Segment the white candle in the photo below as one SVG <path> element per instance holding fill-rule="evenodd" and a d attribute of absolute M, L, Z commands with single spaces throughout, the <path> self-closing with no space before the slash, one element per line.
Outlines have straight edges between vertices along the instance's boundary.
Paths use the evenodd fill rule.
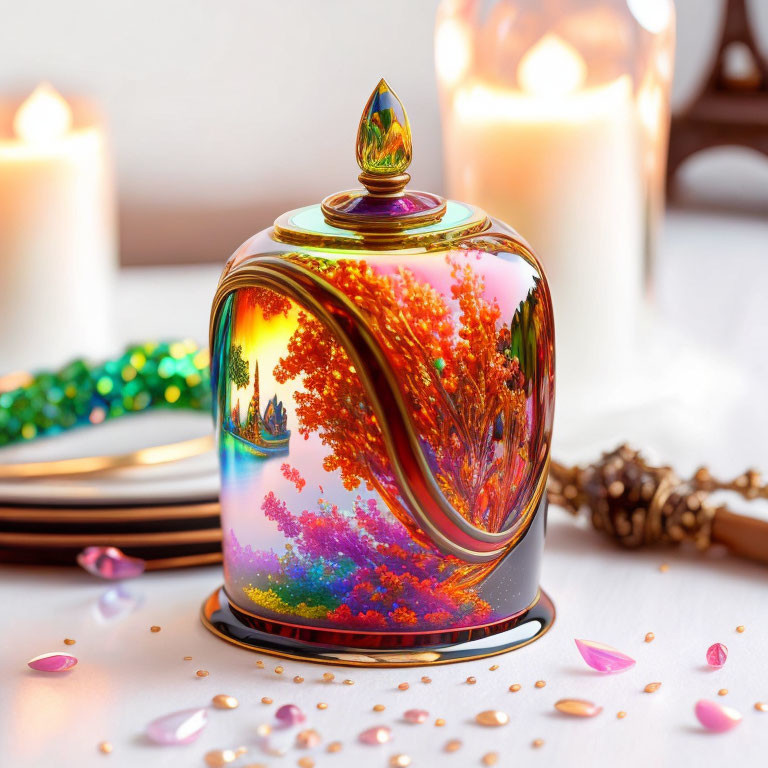
<path fill-rule="evenodd" d="M 114 197 L 104 135 L 98 124 L 79 125 L 66 101 L 48 85 L 40 85 L 18 109 L 13 122 L 14 136 L 0 137 L 0 374 L 15 370 L 57 366 L 77 356 L 102 357 L 110 353 L 112 340 L 110 328 L 112 279 L 116 263 Z"/>
<path fill-rule="evenodd" d="M 643 198 L 637 125 L 630 78 L 626 75 L 599 87 L 584 88 L 585 66 L 577 51 L 553 35 L 546 35 L 522 57 L 517 73 L 520 89 L 503 88 L 476 78 L 465 81 L 449 94 L 445 118 L 445 150 L 448 186 L 451 196 L 466 199 L 513 226 L 529 242 L 542 261 L 551 285 L 555 315 L 559 398 L 567 402 L 594 396 L 616 370 L 622 368 L 631 352 L 635 324 L 642 296 L 643 226 Z"/>

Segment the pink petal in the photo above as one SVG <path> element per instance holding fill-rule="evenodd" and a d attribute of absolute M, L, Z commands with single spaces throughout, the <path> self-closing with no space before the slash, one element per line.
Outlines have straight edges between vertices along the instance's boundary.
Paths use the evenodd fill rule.
<path fill-rule="evenodd" d="M 57 672 L 66 671 L 76 666 L 78 662 L 77 658 L 69 654 L 55 653 L 48 653 L 37 656 L 28 661 L 28 666 L 34 670 L 48 672 Z"/>
<path fill-rule="evenodd" d="M 84 549 L 77 556 L 77 560 L 80 566 L 93 575 L 110 580 L 117 580 L 137 577 L 145 571 L 146 564 L 144 560 L 127 556 L 119 549 L 115 547 L 106 547 L 92 546 Z"/>
<path fill-rule="evenodd" d="M 715 643 L 708 648 L 706 655 L 706 659 L 709 666 L 718 669 L 725 665 L 728 654 L 728 649 L 723 643 Z"/>
<path fill-rule="evenodd" d="M 708 700 L 699 700 L 695 706 L 695 713 L 697 718 L 703 727 L 713 732 L 725 732 L 730 730 L 737 726 L 741 721 L 742 717 L 740 713 L 733 709 Z"/>
<path fill-rule="evenodd" d="M 207 709 L 201 709 L 189 709 L 175 712 L 156 719 L 147 726 L 146 733 L 148 738 L 155 743 L 163 745 L 178 745 L 189 744 L 198 738 L 207 724 Z"/>
<path fill-rule="evenodd" d="M 575 639 L 577 647 L 586 663 L 594 669 L 601 672 L 612 673 L 621 672 L 635 665 L 635 660 L 614 648 L 597 642 Z"/>

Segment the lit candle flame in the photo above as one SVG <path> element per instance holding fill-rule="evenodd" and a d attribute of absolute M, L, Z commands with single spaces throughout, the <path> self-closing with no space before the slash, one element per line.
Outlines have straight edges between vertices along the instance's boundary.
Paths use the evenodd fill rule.
<path fill-rule="evenodd" d="M 587 74 L 585 62 L 576 49 L 554 34 L 547 34 L 525 53 L 520 62 L 517 72 L 517 79 L 524 90 L 532 94 L 562 95 L 573 92 L 583 85 Z"/>
<path fill-rule="evenodd" d="M 16 134 L 19 138 L 26 142 L 39 144 L 49 142 L 66 134 L 72 124 L 72 111 L 63 97 L 49 83 L 41 83 L 21 105 L 14 116 L 13 126 Z"/>

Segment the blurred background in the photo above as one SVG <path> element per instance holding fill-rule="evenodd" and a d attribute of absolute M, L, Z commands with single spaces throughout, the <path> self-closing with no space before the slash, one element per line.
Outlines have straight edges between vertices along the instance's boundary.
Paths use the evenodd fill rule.
<path fill-rule="evenodd" d="M 126 343 L 188 338 L 205 347 L 210 302 L 221 267 L 239 244 L 286 212 L 356 184 L 355 135 L 362 107 L 380 77 L 385 77 L 407 107 L 413 132 L 412 186 L 476 204 L 513 226 L 530 242 L 547 272 L 555 306 L 558 371 L 557 437 L 563 454 L 577 457 L 619 440 L 635 440 L 671 457 L 701 448 L 702 457 L 758 463 L 763 449 L 760 431 L 748 428 L 754 398 L 768 379 L 768 353 L 761 342 L 768 329 L 762 292 L 768 241 L 768 158 L 755 150 L 768 123 L 768 3 L 751 0 L 439 0 L 389 0 L 385 13 L 376 2 L 285 0 L 279 3 L 233 0 L 222 3 L 71 0 L 65 5 L 38 0 L 17 4 L 0 0 L 5 21 L 0 30 L 0 372 L 53 370 L 78 356 L 96 362 L 114 359 Z M 681 120 L 707 81 L 714 84 L 713 101 L 698 105 L 697 118 L 731 130 L 734 142 L 718 139 L 683 162 L 665 202 L 665 168 L 670 114 Z M 747 10 L 747 32 L 723 35 Z M 673 121 L 672 138 L 687 138 Z M 723 68 L 712 74 L 721 47 Z"/>
<path fill-rule="evenodd" d="M 94 0 L 3 2 L 0 38 L 0 102 L 13 109 L 42 81 L 47 80 L 64 95 L 83 94 L 103 111 L 114 156 L 119 218 L 119 260 L 124 266 L 192 262 L 222 262 L 247 236 L 268 225 L 284 210 L 312 203 L 333 191 L 353 185 L 356 173 L 353 149 L 355 125 L 367 94 L 382 75 L 387 78 L 407 106 L 414 133 L 414 160 L 411 171 L 416 187 L 445 193 L 439 105 L 432 44 L 438 0 L 388 0 L 386 13 L 374 2 L 283 0 L 278 3 L 255 0 L 200 1 Z M 768 164 L 749 150 L 720 147 L 693 158 L 682 168 L 680 201 L 715 207 L 737 207 L 743 214 L 768 214 Z M 713 0 L 676 0 L 677 36 L 672 107 L 679 110 L 693 96 L 708 70 L 720 31 L 722 4 Z M 768 47 L 768 2 L 748 4 L 757 37 Z"/>

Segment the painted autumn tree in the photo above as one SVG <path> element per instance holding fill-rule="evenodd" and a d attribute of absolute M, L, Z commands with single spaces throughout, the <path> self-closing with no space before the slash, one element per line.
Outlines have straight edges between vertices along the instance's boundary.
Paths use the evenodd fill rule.
<path fill-rule="evenodd" d="M 264 319 L 268 320 L 279 314 L 286 315 L 290 309 L 291 303 L 289 299 L 267 288 L 257 287 L 248 287 L 240 290 L 240 295 L 247 306 L 259 309 Z"/>
<path fill-rule="evenodd" d="M 405 268 L 394 274 L 382 274 L 364 262 L 303 263 L 318 272 L 363 310 L 409 401 L 414 422 L 437 481 L 446 498 L 469 522 L 490 531 L 499 531 L 514 508 L 518 483 L 526 466 L 527 425 L 524 380 L 517 360 L 504 354 L 510 345 L 510 329 L 501 325 L 499 306 L 484 297 L 484 281 L 466 264 L 450 262 L 452 281 L 450 300 Z M 394 515 L 413 532 L 414 525 L 398 500 L 398 489 L 387 460 L 383 439 L 361 384 L 345 351 L 318 320 L 302 312 L 286 353 L 274 371 L 277 381 L 301 380 L 302 389 L 295 394 L 300 432 L 306 436 L 315 431 L 331 450 L 324 460 L 325 470 L 340 472 L 345 487 L 351 490 L 362 484 L 378 492 Z"/>

